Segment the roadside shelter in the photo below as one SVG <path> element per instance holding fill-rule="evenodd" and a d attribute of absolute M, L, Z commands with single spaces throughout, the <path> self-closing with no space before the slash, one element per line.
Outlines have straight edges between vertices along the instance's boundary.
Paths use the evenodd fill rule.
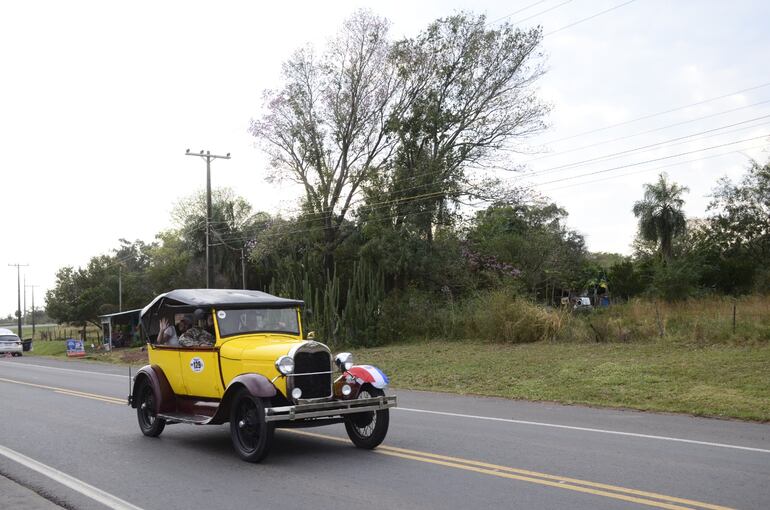
<path fill-rule="evenodd" d="M 125 347 L 129 346 L 137 339 L 141 338 L 140 331 L 140 315 L 141 309 L 136 309 L 127 311 L 103 315 L 99 316 L 101 324 L 103 336 L 103 342 L 110 350 L 114 347 Z"/>

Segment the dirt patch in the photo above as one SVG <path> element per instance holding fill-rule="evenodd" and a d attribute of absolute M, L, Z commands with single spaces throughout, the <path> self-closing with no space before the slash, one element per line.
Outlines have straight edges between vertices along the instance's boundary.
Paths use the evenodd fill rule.
<path fill-rule="evenodd" d="M 145 351 L 126 351 L 121 354 L 121 361 L 132 364 L 139 362 L 148 362 L 148 353 Z"/>

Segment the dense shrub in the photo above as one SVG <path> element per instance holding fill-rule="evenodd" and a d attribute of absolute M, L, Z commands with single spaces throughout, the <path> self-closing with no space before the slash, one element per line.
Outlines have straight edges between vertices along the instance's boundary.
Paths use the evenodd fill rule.
<path fill-rule="evenodd" d="M 524 343 L 559 340 L 568 328 L 570 318 L 567 314 L 540 306 L 520 297 L 512 296 L 500 291 L 495 291 L 477 297 L 466 306 L 463 316 L 463 333 L 466 338 L 478 338 L 495 342 L 512 343 Z"/>
<path fill-rule="evenodd" d="M 482 340 L 496 343 L 565 342 L 673 342 L 700 347 L 713 344 L 753 344 L 770 341 L 770 299 L 762 296 L 747 296 L 739 299 L 711 296 L 675 302 L 638 298 L 584 315 L 578 315 L 533 303 L 508 291 L 483 292 L 461 301 L 455 301 L 449 296 L 438 297 L 434 294 L 412 290 L 387 298 L 382 308 L 378 330 L 382 336 L 379 340 L 382 344 L 414 340 Z M 737 315 L 733 326 L 733 306 Z"/>

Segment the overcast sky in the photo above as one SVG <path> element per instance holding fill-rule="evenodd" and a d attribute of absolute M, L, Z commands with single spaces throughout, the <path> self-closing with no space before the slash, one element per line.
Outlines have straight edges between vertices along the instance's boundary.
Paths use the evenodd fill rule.
<path fill-rule="evenodd" d="M 393 38 L 412 36 L 434 19 L 464 8 L 485 14 L 491 22 L 503 17 L 524 27 L 542 24 L 548 72 L 539 83 L 541 97 L 553 105 L 548 131 L 527 142 L 536 155 L 511 154 L 507 165 L 526 164 L 533 175 L 499 174 L 517 184 L 532 186 L 568 210 L 570 226 L 585 234 L 590 250 L 629 253 L 636 226 L 630 207 L 660 170 L 690 189 L 685 210 L 689 216 L 705 216 L 709 193 L 720 176 L 740 177 L 751 158 L 767 161 L 770 135 L 770 1 L 680 0 L 593 0 L 248 2 L 91 2 L 29 1 L 0 3 L 0 124 L 3 246 L 0 257 L 0 316 L 16 310 L 16 271 L 5 264 L 24 262 L 27 284 L 36 284 L 37 306 L 62 265 L 84 265 L 92 255 L 111 252 L 121 238 L 152 241 L 156 233 L 170 226 L 169 213 L 176 201 L 205 186 L 205 163 L 183 155 L 186 148 L 233 154 L 230 161 L 215 161 L 212 172 L 213 186 L 228 186 L 249 199 L 258 211 L 289 211 L 297 207 L 296 191 L 264 182 L 266 163 L 247 131 L 249 120 L 259 114 L 261 91 L 278 84 L 280 65 L 295 48 L 309 42 L 321 46 L 355 8 L 367 7 L 391 20 Z"/>

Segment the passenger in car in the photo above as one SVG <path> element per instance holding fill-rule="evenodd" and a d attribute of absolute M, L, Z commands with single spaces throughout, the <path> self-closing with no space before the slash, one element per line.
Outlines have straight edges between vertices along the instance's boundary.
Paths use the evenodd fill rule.
<path fill-rule="evenodd" d="M 157 343 L 161 345 L 178 346 L 179 344 L 177 333 L 175 329 L 166 318 L 161 318 L 159 325 L 159 332 L 157 338 Z"/>
<path fill-rule="evenodd" d="M 179 345 L 186 347 L 196 347 L 200 346 L 207 347 L 213 346 L 214 342 L 213 336 L 200 325 L 205 322 L 205 313 L 201 308 L 194 311 L 195 324 L 184 331 L 179 337 Z"/>

